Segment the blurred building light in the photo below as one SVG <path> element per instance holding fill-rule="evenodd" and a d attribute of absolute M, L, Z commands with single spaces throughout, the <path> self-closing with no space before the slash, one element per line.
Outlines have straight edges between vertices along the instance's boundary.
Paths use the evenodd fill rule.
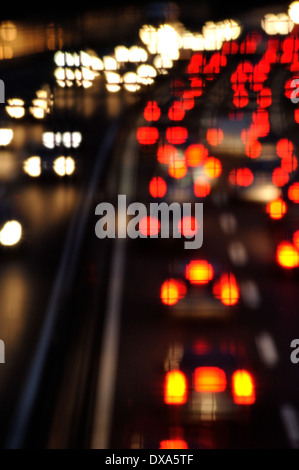
<path fill-rule="evenodd" d="M 25 160 L 23 164 L 23 171 L 27 174 L 32 177 L 39 177 L 41 174 L 41 160 L 39 156 L 32 156 Z"/>
<path fill-rule="evenodd" d="M 22 118 L 25 114 L 24 101 L 20 99 L 16 98 L 12 98 L 7 100 L 8 105 L 5 108 L 8 115 L 13 118 L 17 119 Z"/>
<path fill-rule="evenodd" d="M 16 244 L 20 241 L 22 234 L 22 228 L 21 224 L 17 221 L 16 220 L 12 220 L 7 222 L 6 222 L 0 232 L 0 243 L 5 246 L 12 246 Z"/>
<path fill-rule="evenodd" d="M 9 145 L 13 137 L 13 130 L 11 129 L 2 128 L 1 130 L 0 128 L 0 146 L 5 146 Z"/>
<path fill-rule="evenodd" d="M 53 168 L 56 173 L 60 176 L 72 175 L 75 169 L 75 163 L 73 158 L 68 156 L 68 157 L 61 156 L 57 158 L 56 158 L 53 164 Z"/>

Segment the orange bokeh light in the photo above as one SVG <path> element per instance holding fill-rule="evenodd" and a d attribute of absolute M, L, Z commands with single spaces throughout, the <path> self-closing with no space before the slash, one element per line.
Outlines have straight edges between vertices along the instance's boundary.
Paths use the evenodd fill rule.
<path fill-rule="evenodd" d="M 276 255 L 278 264 L 282 267 L 289 269 L 291 269 L 299 266 L 299 253 L 295 246 L 290 243 L 286 241 L 284 241 L 279 244 L 277 248 L 277 252 Z"/>
<path fill-rule="evenodd" d="M 206 284 L 213 279 L 213 274 L 214 276 L 212 265 L 205 260 L 192 260 L 186 267 L 186 279 L 190 281 L 190 283 L 195 284 Z"/>
<path fill-rule="evenodd" d="M 225 391 L 227 385 L 227 381 L 225 372 L 221 369 L 217 367 L 199 367 L 195 369 L 194 380 L 194 386 L 196 391 L 203 393 L 219 393 Z"/>
<path fill-rule="evenodd" d="M 266 211 L 270 216 L 273 219 L 280 219 L 286 214 L 287 210 L 287 206 L 285 202 L 280 198 L 277 199 L 268 203 L 266 207 Z"/>

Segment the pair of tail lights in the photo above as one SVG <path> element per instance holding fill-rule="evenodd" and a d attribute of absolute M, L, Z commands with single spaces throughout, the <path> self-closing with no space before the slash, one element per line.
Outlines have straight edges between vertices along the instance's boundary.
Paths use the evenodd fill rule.
<path fill-rule="evenodd" d="M 197 392 L 204 393 L 217 393 L 224 392 L 227 387 L 227 378 L 225 372 L 221 369 L 217 367 L 197 367 L 194 372 L 194 387 Z M 187 379 L 184 373 L 179 370 L 171 370 L 166 375 L 164 389 L 164 403 L 170 405 L 182 405 L 187 402 L 188 388 Z M 241 369 L 235 371 L 232 376 L 232 392 L 234 403 L 241 405 L 252 405 L 255 401 L 255 386 L 253 377 L 248 371 Z"/>

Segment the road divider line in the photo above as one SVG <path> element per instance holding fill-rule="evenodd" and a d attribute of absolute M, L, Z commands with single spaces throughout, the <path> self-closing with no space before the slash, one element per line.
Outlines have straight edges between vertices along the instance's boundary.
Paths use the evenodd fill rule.
<path fill-rule="evenodd" d="M 223 212 L 220 216 L 219 219 L 219 223 L 222 230 L 226 235 L 231 235 L 235 234 L 236 231 L 238 226 L 237 221 L 235 217 L 232 213 L 227 212 Z"/>
<path fill-rule="evenodd" d="M 261 359 L 264 364 L 269 367 L 272 368 L 276 366 L 279 360 L 279 355 L 272 336 L 267 332 L 261 332 L 255 339 L 257 347 L 258 352 Z"/>
<path fill-rule="evenodd" d="M 125 257 L 127 238 L 116 238 L 114 242 L 114 250 L 112 262 L 111 276 L 109 281 L 107 307 L 104 326 L 102 347 L 99 365 L 98 376 L 96 399 L 91 447 L 93 449 L 108 449 L 111 431 L 113 412 L 113 404 L 115 393 L 116 379 L 118 360 L 120 332 L 121 310 L 125 270 Z M 135 179 L 137 148 L 136 136 L 135 131 L 129 135 L 124 152 L 122 160 L 121 178 L 120 185 L 120 194 L 126 194 L 128 199 L 132 198 Z"/>
<path fill-rule="evenodd" d="M 298 414 L 293 406 L 287 403 L 286 403 L 281 406 L 280 410 L 280 414 L 287 436 L 291 448 L 295 449 L 299 449 L 299 429 Z"/>
<path fill-rule="evenodd" d="M 71 288 L 87 224 L 88 218 L 92 210 L 93 201 L 99 178 L 104 170 L 108 156 L 123 116 L 121 115 L 119 119 L 115 120 L 108 130 L 97 155 L 95 161 L 95 165 L 86 189 L 82 187 L 79 199 L 71 220 L 62 253 L 60 262 L 47 309 L 45 315 L 45 319 L 39 336 L 39 340 L 36 349 L 25 383 L 15 410 L 5 447 L 9 449 L 17 449 L 22 448 L 25 438 L 36 400 L 50 347 L 56 323 L 59 317 L 62 303 L 66 296 L 71 294 Z"/>

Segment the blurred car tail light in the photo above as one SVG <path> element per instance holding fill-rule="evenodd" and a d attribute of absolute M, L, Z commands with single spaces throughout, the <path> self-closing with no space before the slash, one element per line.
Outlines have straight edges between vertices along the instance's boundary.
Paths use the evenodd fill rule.
<path fill-rule="evenodd" d="M 141 127 L 137 129 L 137 139 L 139 143 L 145 145 L 149 145 L 153 144 L 157 141 L 159 137 L 159 133 L 157 128 L 153 127 Z"/>
<path fill-rule="evenodd" d="M 245 168 L 240 168 L 231 170 L 229 174 L 229 180 L 231 184 L 243 187 L 247 187 L 251 185 L 252 184 L 254 180 L 254 176 L 252 172 L 249 168 L 243 167 Z"/>
<path fill-rule="evenodd" d="M 160 449 L 188 449 L 188 445 L 187 445 L 186 441 L 179 439 L 173 439 L 169 440 L 164 440 L 160 442 L 159 450 Z"/>
<path fill-rule="evenodd" d="M 211 146 L 215 146 L 220 145 L 223 139 L 223 133 L 222 129 L 218 128 L 211 128 L 207 130 L 207 132 L 206 137 L 208 142 Z"/>
<path fill-rule="evenodd" d="M 186 162 L 189 167 L 197 167 L 201 165 L 207 157 L 208 155 L 208 151 L 204 145 L 200 144 L 193 144 L 189 146 L 188 146 L 185 152 L 185 158 Z"/>
<path fill-rule="evenodd" d="M 266 211 L 270 216 L 273 219 L 280 219 L 286 214 L 287 210 L 287 206 L 285 202 L 280 198 L 277 199 L 269 202 L 266 207 Z"/>
<path fill-rule="evenodd" d="M 183 372 L 176 370 L 172 370 L 167 373 L 165 378 L 164 399 L 165 404 L 171 405 L 181 405 L 186 403 L 187 399 L 187 380 Z"/>
<path fill-rule="evenodd" d="M 215 179 L 219 177 L 221 174 L 222 170 L 222 166 L 220 160 L 214 157 L 208 157 L 204 163 L 203 169 L 206 176 L 211 179 Z"/>
<path fill-rule="evenodd" d="M 209 282 L 209 281 L 213 279 L 213 269 L 211 265 L 205 260 L 194 260 L 189 263 L 186 268 L 186 279 L 187 279 L 193 284 L 205 284 Z"/>
<path fill-rule="evenodd" d="M 146 106 L 144 110 L 144 117 L 146 121 L 156 121 L 160 118 L 161 112 L 159 107 L 156 101 L 149 101 Z"/>
<path fill-rule="evenodd" d="M 236 404 L 245 405 L 251 405 L 255 403 L 255 387 L 254 380 L 252 376 L 248 371 L 244 370 L 238 370 L 233 373 L 232 379 L 232 383 L 233 399 Z"/>
<path fill-rule="evenodd" d="M 217 393 L 222 392 L 226 389 L 227 383 L 226 375 L 224 371 L 217 367 L 199 367 L 195 369 L 194 382 L 195 390 L 199 392 L 206 393 Z"/>
<path fill-rule="evenodd" d="M 170 106 L 168 114 L 169 119 L 175 121 L 179 121 L 183 119 L 185 115 L 185 111 L 182 102 L 178 101 L 176 101 Z"/>
<path fill-rule="evenodd" d="M 180 127 L 176 126 L 178 127 L 168 127 L 166 131 L 166 137 L 167 141 L 171 144 L 175 144 L 175 145 L 184 143 L 187 139 L 188 135 L 188 130 L 184 127 Z"/>
<path fill-rule="evenodd" d="M 200 175 L 194 182 L 194 195 L 199 198 L 203 198 L 209 195 L 209 194 L 211 190 L 211 185 L 209 181 L 207 181 L 205 177 L 201 176 Z"/>
<path fill-rule="evenodd" d="M 288 196 L 291 201 L 295 203 L 299 203 L 299 183 L 295 183 L 291 185 L 288 190 Z"/>
<path fill-rule="evenodd" d="M 161 301 L 166 305 L 173 305 L 175 304 L 182 298 L 186 295 L 186 287 L 184 282 L 180 280 L 172 279 L 168 279 L 162 284 L 160 294 Z"/>
<path fill-rule="evenodd" d="M 239 297 L 239 289 L 235 277 L 232 273 L 226 274 L 225 272 L 221 277 L 219 281 L 214 285 L 213 290 L 214 296 L 219 299 L 220 299 L 223 304 L 227 306 L 231 306 L 237 304 Z"/>
<path fill-rule="evenodd" d="M 282 267 L 289 269 L 291 269 L 299 266 L 299 253 L 295 246 L 294 246 L 290 243 L 286 241 L 287 242 L 281 242 L 278 246 L 276 255 L 278 264 Z"/>
<path fill-rule="evenodd" d="M 163 145 L 159 147 L 157 151 L 157 158 L 160 164 L 169 164 L 169 162 L 174 160 L 178 157 L 178 152 L 176 148 L 172 145 Z"/>
<path fill-rule="evenodd" d="M 150 182 L 149 185 L 149 191 L 151 196 L 155 198 L 163 198 L 165 195 L 167 191 L 167 185 L 165 181 L 162 177 L 153 177 Z"/>

